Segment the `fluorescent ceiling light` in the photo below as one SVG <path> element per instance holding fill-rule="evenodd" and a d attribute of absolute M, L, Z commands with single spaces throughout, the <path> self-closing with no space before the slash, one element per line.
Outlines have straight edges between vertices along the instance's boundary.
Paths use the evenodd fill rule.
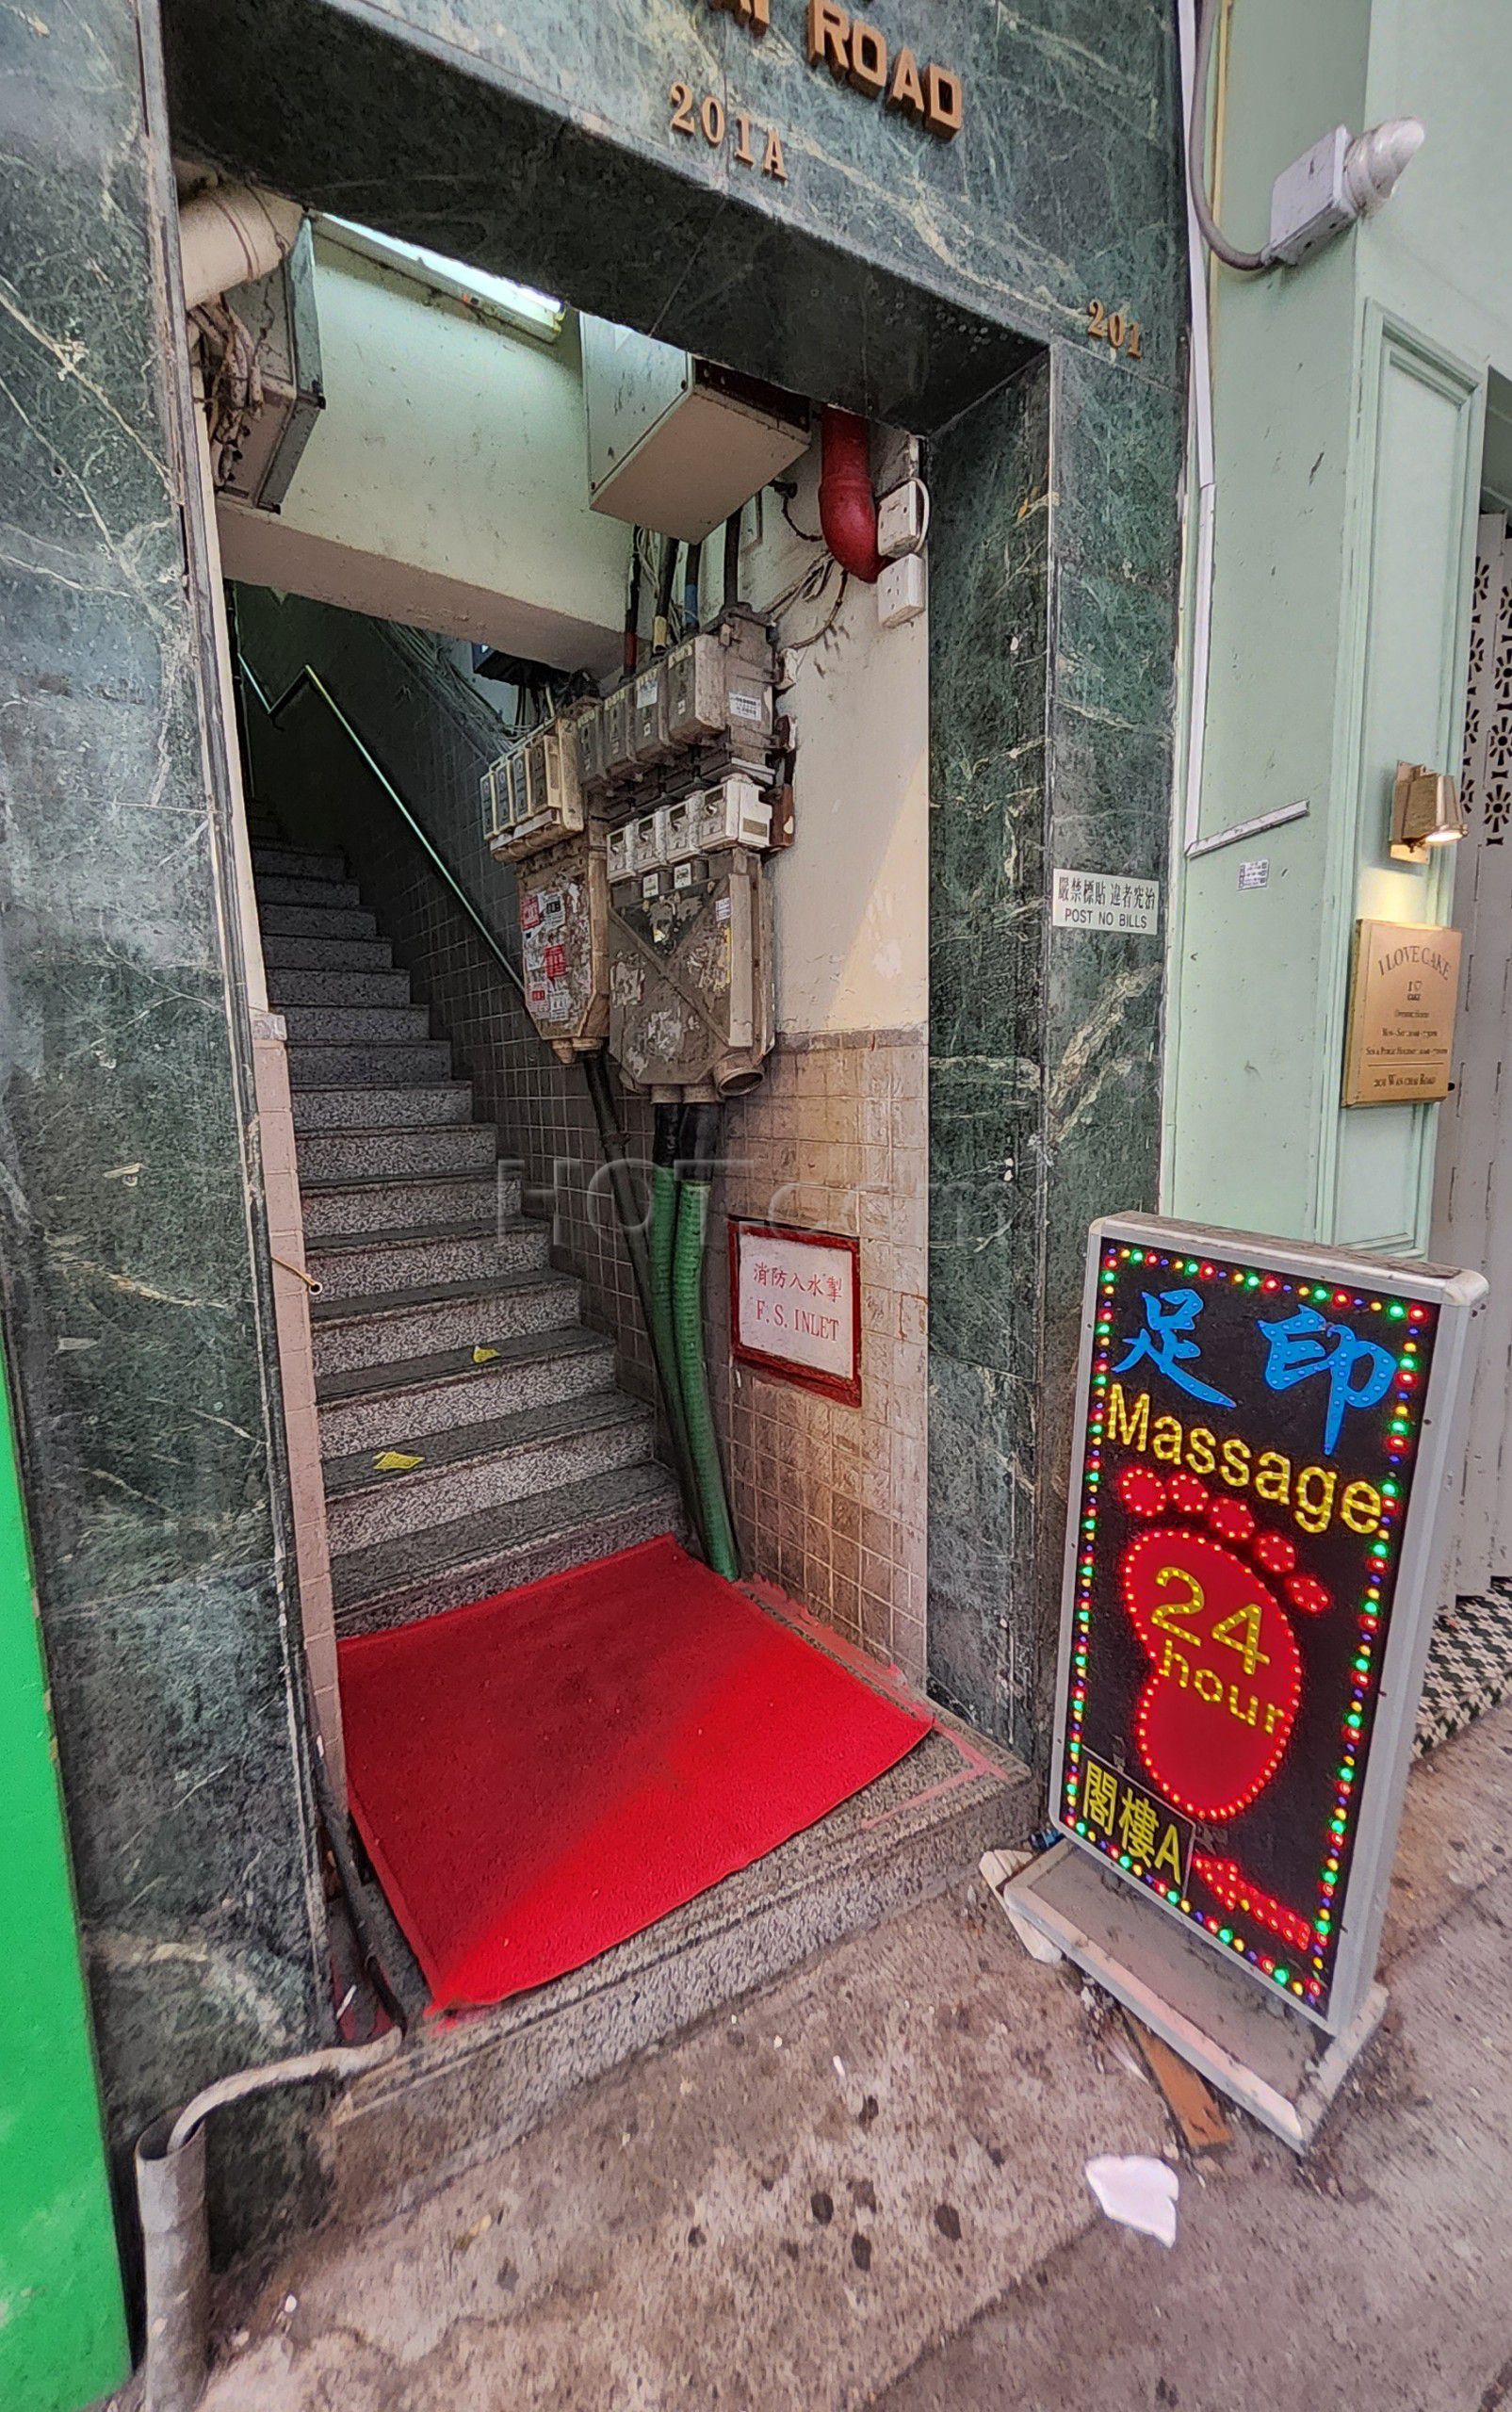
<path fill-rule="evenodd" d="M 434 290 L 486 316 L 494 316 L 550 341 L 560 334 L 565 313 L 562 302 L 514 281 L 482 270 L 421 246 L 333 216 L 321 215 L 317 226 L 333 240 L 430 285 Z"/>

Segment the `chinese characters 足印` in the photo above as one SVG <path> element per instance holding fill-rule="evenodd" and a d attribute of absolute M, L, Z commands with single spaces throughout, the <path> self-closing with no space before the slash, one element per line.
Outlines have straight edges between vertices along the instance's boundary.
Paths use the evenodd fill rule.
<path fill-rule="evenodd" d="M 1277 1393 L 1321 1377 L 1326 1385 L 1324 1446 L 1330 1455 L 1336 1450 L 1347 1411 L 1375 1407 L 1387 1393 L 1396 1369 L 1396 1360 L 1389 1350 L 1358 1335 L 1344 1322 L 1330 1323 L 1314 1306 L 1300 1305 L 1290 1314 L 1277 1320 L 1260 1320 L 1255 1326 L 1264 1350 L 1263 1377 L 1268 1388 Z M 1125 1340 L 1125 1352 L 1113 1370 L 1121 1376 L 1145 1361 L 1190 1395 L 1214 1405 L 1234 1407 L 1233 1397 L 1202 1378 L 1195 1369 L 1202 1352 L 1194 1332 L 1204 1305 L 1197 1291 L 1183 1287 L 1162 1292 L 1143 1291 L 1144 1326 Z"/>

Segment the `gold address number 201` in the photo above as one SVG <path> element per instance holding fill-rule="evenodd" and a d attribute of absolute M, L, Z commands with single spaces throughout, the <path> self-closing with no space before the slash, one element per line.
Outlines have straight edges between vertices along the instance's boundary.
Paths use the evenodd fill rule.
<path fill-rule="evenodd" d="M 1123 351 L 1130 360 L 1142 358 L 1142 325 L 1120 309 L 1110 312 L 1102 300 L 1091 300 L 1087 304 L 1089 339 L 1106 341 L 1114 352 Z"/>
<path fill-rule="evenodd" d="M 672 131 L 690 138 L 700 134 L 711 149 L 723 148 L 729 137 L 735 163 L 748 167 L 760 166 L 761 172 L 782 183 L 788 180 L 781 140 L 776 129 L 755 126 L 749 111 L 739 108 L 729 112 L 718 95 L 708 91 L 698 101 L 691 85 L 679 78 L 670 88 L 671 113 L 669 122 Z M 753 142 L 762 145 L 759 164 Z"/>

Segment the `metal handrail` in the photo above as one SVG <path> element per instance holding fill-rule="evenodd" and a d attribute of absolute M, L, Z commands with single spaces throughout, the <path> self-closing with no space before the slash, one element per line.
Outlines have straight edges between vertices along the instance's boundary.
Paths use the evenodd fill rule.
<path fill-rule="evenodd" d="M 433 843 L 400 791 L 312 665 L 305 664 L 277 699 L 271 703 L 244 655 L 237 653 L 238 669 L 272 724 L 277 725 L 283 712 L 307 689 L 322 700 L 425 852 L 432 865 L 521 997 L 526 994 L 520 973 Z"/>

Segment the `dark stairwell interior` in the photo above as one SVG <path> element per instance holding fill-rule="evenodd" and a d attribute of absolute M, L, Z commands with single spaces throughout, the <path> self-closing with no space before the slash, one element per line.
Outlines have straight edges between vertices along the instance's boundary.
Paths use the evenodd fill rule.
<path fill-rule="evenodd" d="M 343 856 L 295 846 L 267 813 L 252 826 L 254 868 L 270 1005 L 285 1017 L 301 1203 L 313 1294 L 311 1312 L 337 1632 L 355 1634 L 437 1611 L 613 1552 L 680 1524 L 675 1484 L 656 1459 L 652 1412 L 614 1384 L 613 1343 L 582 1324 L 580 1284 L 550 1267 L 548 1223 L 522 1213 L 517 1170 L 500 1159 L 496 1127 L 475 1116 L 472 1083 L 455 1076 L 451 1045 L 413 992 Z"/>

